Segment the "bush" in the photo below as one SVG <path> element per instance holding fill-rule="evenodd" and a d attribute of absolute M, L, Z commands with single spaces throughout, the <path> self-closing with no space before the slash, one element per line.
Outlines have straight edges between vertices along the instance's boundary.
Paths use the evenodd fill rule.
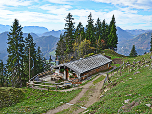
<path fill-rule="evenodd" d="M 74 78 L 74 76 L 72 75 L 69 76 L 70 78 Z"/>

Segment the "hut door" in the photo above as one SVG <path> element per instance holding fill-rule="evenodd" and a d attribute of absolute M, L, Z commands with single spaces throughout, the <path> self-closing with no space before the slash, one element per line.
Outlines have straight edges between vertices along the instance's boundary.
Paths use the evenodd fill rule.
<path fill-rule="evenodd" d="M 66 68 L 66 80 L 68 80 L 68 70 Z"/>

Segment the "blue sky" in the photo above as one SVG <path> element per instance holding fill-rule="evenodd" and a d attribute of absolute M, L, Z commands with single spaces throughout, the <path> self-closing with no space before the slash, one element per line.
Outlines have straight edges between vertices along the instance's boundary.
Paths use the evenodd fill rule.
<path fill-rule="evenodd" d="M 94 21 L 95 23 L 98 17 L 99 17 L 102 22 L 104 18 L 109 25 L 109 23 L 113 14 L 114 14 L 116 21 L 116 25 L 122 28 L 123 29 L 152 29 L 152 0 L 98 0 L 1 0 L 0 3 L 0 24 L 7 25 L 12 25 L 13 22 L 15 18 L 18 19 L 22 27 L 25 26 L 42 26 L 48 28 L 48 30 L 59 30 L 64 29 L 65 25 L 65 20 L 64 20 L 68 13 L 72 14 L 74 18 L 75 26 L 77 26 L 78 22 L 82 22 L 82 23 L 85 27 L 87 23 L 88 14 L 89 15 L 91 11 Z"/>

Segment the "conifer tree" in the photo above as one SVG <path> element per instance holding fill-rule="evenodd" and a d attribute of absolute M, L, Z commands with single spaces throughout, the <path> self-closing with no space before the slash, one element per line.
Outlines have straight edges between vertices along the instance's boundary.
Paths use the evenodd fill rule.
<path fill-rule="evenodd" d="M 81 22 L 80 21 L 77 27 L 74 35 L 75 37 L 75 42 L 73 46 L 74 54 L 74 55 L 73 59 L 77 58 L 77 60 L 80 56 L 80 50 L 79 52 L 78 48 L 82 40 L 83 41 L 85 39 L 85 35 L 84 28 Z"/>
<path fill-rule="evenodd" d="M 36 43 L 34 43 L 33 38 L 30 34 L 29 32 L 28 37 L 25 38 L 25 56 L 26 54 L 24 66 L 26 77 L 29 73 L 29 47 L 30 49 L 30 68 L 33 70 L 31 72 L 32 76 L 36 75 L 36 48 L 35 50 L 36 46 Z"/>
<path fill-rule="evenodd" d="M 57 46 L 55 51 L 56 53 L 56 57 L 59 56 L 60 56 L 60 62 L 62 63 L 65 57 L 64 57 L 66 53 L 66 45 L 65 38 L 61 33 L 60 38 L 59 42 L 58 40 Z"/>
<path fill-rule="evenodd" d="M 102 34 L 101 29 L 102 31 L 101 26 L 101 22 L 99 18 L 98 18 L 96 23 L 95 24 L 95 35 L 96 43 L 95 47 L 96 49 L 96 53 L 98 53 L 101 47 L 101 36 Z"/>
<path fill-rule="evenodd" d="M 12 80 L 11 82 L 13 87 L 22 87 L 22 83 L 21 79 L 23 75 L 23 70 L 24 54 L 24 42 L 22 34 L 23 36 L 23 34 L 21 25 L 19 25 L 19 21 L 16 19 L 15 18 L 12 28 L 10 33 L 9 31 L 8 38 L 8 46 L 7 50 L 8 54 L 7 64 L 8 68 L 8 72 L 10 73 L 11 80 Z"/>
<path fill-rule="evenodd" d="M 4 65 L 2 60 L 0 60 L 0 87 L 4 87 Z"/>
<path fill-rule="evenodd" d="M 79 23 L 74 34 L 75 40 L 75 41 L 79 43 L 85 39 L 85 35 L 84 28 L 81 22 L 79 22 Z"/>
<path fill-rule="evenodd" d="M 117 31 L 115 23 L 116 23 L 115 20 L 115 18 L 113 14 L 112 19 L 109 26 L 109 33 L 108 38 L 107 47 L 111 49 L 116 51 L 117 49 L 118 39 L 116 31 Z"/>
<path fill-rule="evenodd" d="M 44 58 L 42 53 L 40 49 L 40 47 L 38 47 L 36 53 L 36 67 L 35 65 L 36 69 L 36 74 L 40 73 L 44 71 L 45 62 L 45 58 Z"/>
<path fill-rule="evenodd" d="M 135 45 L 133 45 L 132 49 L 129 55 L 129 56 L 136 57 L 137 55 L 137 53 L 135 49 Z"/>
<path fill-rule="evenodd" d="M 103 49 L 107 49 L 108 47 L 107 48 L 108 36 L 108 32 L 109 28 L 107 23 L 105 21 L 105 19 L 104 19 L 101 25 L 101 39 L 105 44 L 103 47 Z"/>
<path fill-rule="evenodd" d="M 151 35 L 151 40 L 150 45 L 151 43 L 150 48 L 151 46 L 150 51 L 151 53 L 152 51 L 152 33 Z"/>
<path fill-rule="evenodd" d="M 90 12 L 90 15 L 88 17 L 88 22 L 87 20 L 88 24 L 86 26 L 86 40 L 90 40 L 91 44 L 91 46 L 95 47 L 95 43 L 96 39 L 95 40 L 95 35 L 94 30 L 95 32 L 94 27 L 93 22 L 94 24 L 94 22 L 92 18 L 92 14 Z"/>
<path fill-rule="evenodd" d="M 117 50 L 118 38 L 116 33 L 116 29 L 114 25 L 113 25 L 111 29 L 110 34 L 108 36 L 108 40 L 107 44 L 108 48 L 112 49 L 113 50 Z"/>
<path fill-rule="evenodd" d="M 75 40 L 74 39 L 74 22 L 73 21 L 74 19 L 70 13 L 69 13 L 66 18 L 65 20 L 66 22 L 64 30 L 65 28 L 64 37 L 65 35 L 66 48 L 66 53 L 69 54 L 73 52 L 73 44 Z"/>

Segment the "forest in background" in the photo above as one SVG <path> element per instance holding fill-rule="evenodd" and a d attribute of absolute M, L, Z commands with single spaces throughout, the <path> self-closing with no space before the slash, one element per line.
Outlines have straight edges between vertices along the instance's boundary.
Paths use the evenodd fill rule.
<path fill-rule="evenodd" d="M 60 38 L 60 39 L 57 44 L 57 47 L 55 51 L 56 52 L 56 56 L 60 61 L 60 63 L 68 62 L 72 60 L 76 60 L 83 57 L 87 57 L 90 55 L 97 54 L 101 52 L 102 50 L 107 49 L 117 50 L 118 39 L 116 31 L 117 31 L 116 27 L 116 23 L 114 15 L 113 15 L 109 25 L 105 22 L 105 18 L 101 23 L 101 19 L 100 21 L 99 17 L 94 25 L 94 19 L 92 19 L 92 15 L 90 12 L 90 15 L 88 17 L 86 28 L 84 27 L 83 26 L 81 22 L 80 21 L 76 28 L 75 28 L 74 24 L 74 19 L 72 15 L 72 14 L 69 13 L 65 19 L 66 23 L 65 24 L 65 31 L 63 35 L 61 33 Z"/>

